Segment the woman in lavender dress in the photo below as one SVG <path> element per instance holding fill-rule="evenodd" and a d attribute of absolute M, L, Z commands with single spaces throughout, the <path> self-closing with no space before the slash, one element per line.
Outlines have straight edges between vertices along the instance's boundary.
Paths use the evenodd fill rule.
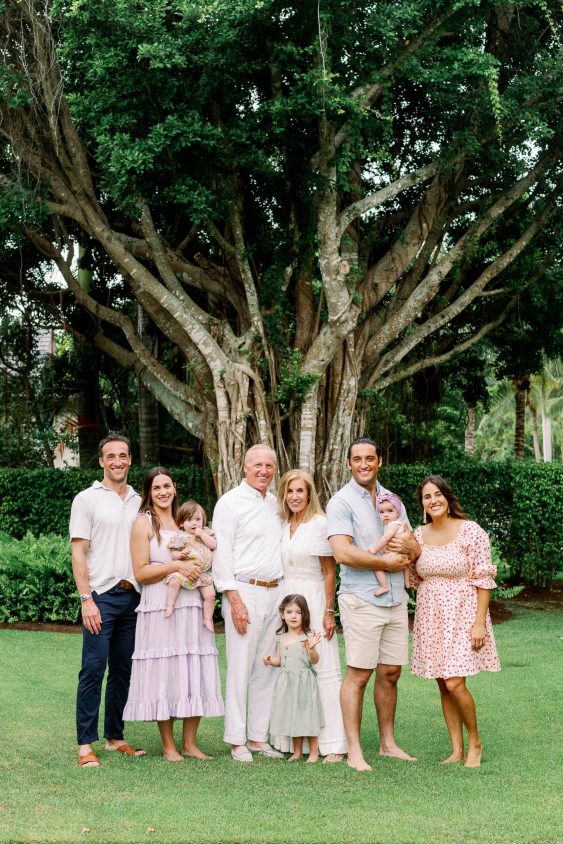
<path fill-rule="evenodd" d="M 136 579 L 143 586 L 139 607 L 129 695 L 123 718 L 129 721 L 157 721 L 165 758 L 171 761 L 181 761 L 185 755 L 201 759 L 209 759 L 196 745 L 196 735 L 201 716 L 221 716 L 224 711 L 221 694 L 217 654 L 214 636 L 202 623 L 202 602 L 199 590 L 181 589 L 173 615 L 165 619 L 167 588 L 164 581 L 167 575 L 177 571 L 194 580 L 200 575 L 199 565 L 191 561 L 172 560 L 167 544 L 170 537 L 178 528 L 175 520 L 178 507 L 176 488 L 170 473 L 160 466 L 148 471 L 143 484 L 143 495 L 138 517 L 132 528 L 131 542 L 133 566 Z M 178 752 L 173 735 L 174 719 L 183 719 L 182 753 Z"/>

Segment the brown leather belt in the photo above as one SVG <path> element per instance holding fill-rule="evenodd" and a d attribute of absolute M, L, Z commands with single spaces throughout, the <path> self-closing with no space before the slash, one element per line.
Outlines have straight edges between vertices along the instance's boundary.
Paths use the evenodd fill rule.
<path fill-rule="evenodd" d="M 240 576 L 235 576 L 238 581 L 265 588 L 274 588 L 279 585 L 280 579 L 268 581 L 259 580 L 254 578 L 247 578 Z"/>
<path fill-rule="evenodd" d="M 133 589 L 134 588 L 133 584 L 126 580 L 120 580 L 116 585 L 116 587 L 121 588 L 127 590 Z"/>

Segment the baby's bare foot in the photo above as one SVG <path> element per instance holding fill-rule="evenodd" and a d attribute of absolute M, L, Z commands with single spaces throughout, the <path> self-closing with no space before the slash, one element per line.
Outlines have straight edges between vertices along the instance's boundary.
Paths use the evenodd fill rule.
<path fill-rule="evenodd" d="M 388 586 L 380 586 L 373 592 L 374 596 L 379 596 L 386 593 L 390 591 L 390 587 Z"/>
<path fill-rule="evenodd" d="M 213 621 L 204 619 L 203 622 L 203 626 L 211 632 L 214 633 L 214 628 Z"/>

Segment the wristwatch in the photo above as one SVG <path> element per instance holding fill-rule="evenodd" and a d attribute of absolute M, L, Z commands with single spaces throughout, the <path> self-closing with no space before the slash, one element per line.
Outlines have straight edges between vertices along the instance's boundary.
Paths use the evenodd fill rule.
<path fill-rule="evenodd" d="M 80 600 L 82 602 L 84 602 L 92 598 L 92 594 L 90 593 L 79 594 Z"/>

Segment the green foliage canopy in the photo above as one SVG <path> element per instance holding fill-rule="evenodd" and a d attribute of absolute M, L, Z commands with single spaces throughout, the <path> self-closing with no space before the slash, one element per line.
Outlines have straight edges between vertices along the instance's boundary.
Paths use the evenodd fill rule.
<path fill-rule="evenodd" d="M 36 0 L 5 0 L 1 12 L 8 38 L 0 62 L 2 137 L 0 220 L 5 220 L 6 250 L 16 234 L 58 265 L 69 290 L 62 307 L 71 324 L 121 365 L 134 368 L 145 385 L 179 422 L 203 441 L 219 492 L 238 481 L 245 446 L 259 438 L 275 445 L 282 468 L 299 463 L 314 470 L 325 493 L 342 481 L 341 443 L 364 427 L 365 416 L 354 412 L 360 391 L 380 390 L 464 352 L 508 318 L 526 285 L 548 279 L 560 230 L 561 48 L 555 1 L 526 0 L 508 5 L 491 0 L 287 3 L 271 0 L 167 2 L 163 0 L 55 0 L 48 10 Z M 181 378 L 140 344 L 128 306 L 133 296 L 189 365 L 188 378 Z M 88 294 L 79 287 L 72 258 L 78 241 L 97 270 L 97 283 Z M 76 303 L 90 315 L 86 325 L 77 323 Z M 106 262 L 113 274 L 98 271 Z"/>

